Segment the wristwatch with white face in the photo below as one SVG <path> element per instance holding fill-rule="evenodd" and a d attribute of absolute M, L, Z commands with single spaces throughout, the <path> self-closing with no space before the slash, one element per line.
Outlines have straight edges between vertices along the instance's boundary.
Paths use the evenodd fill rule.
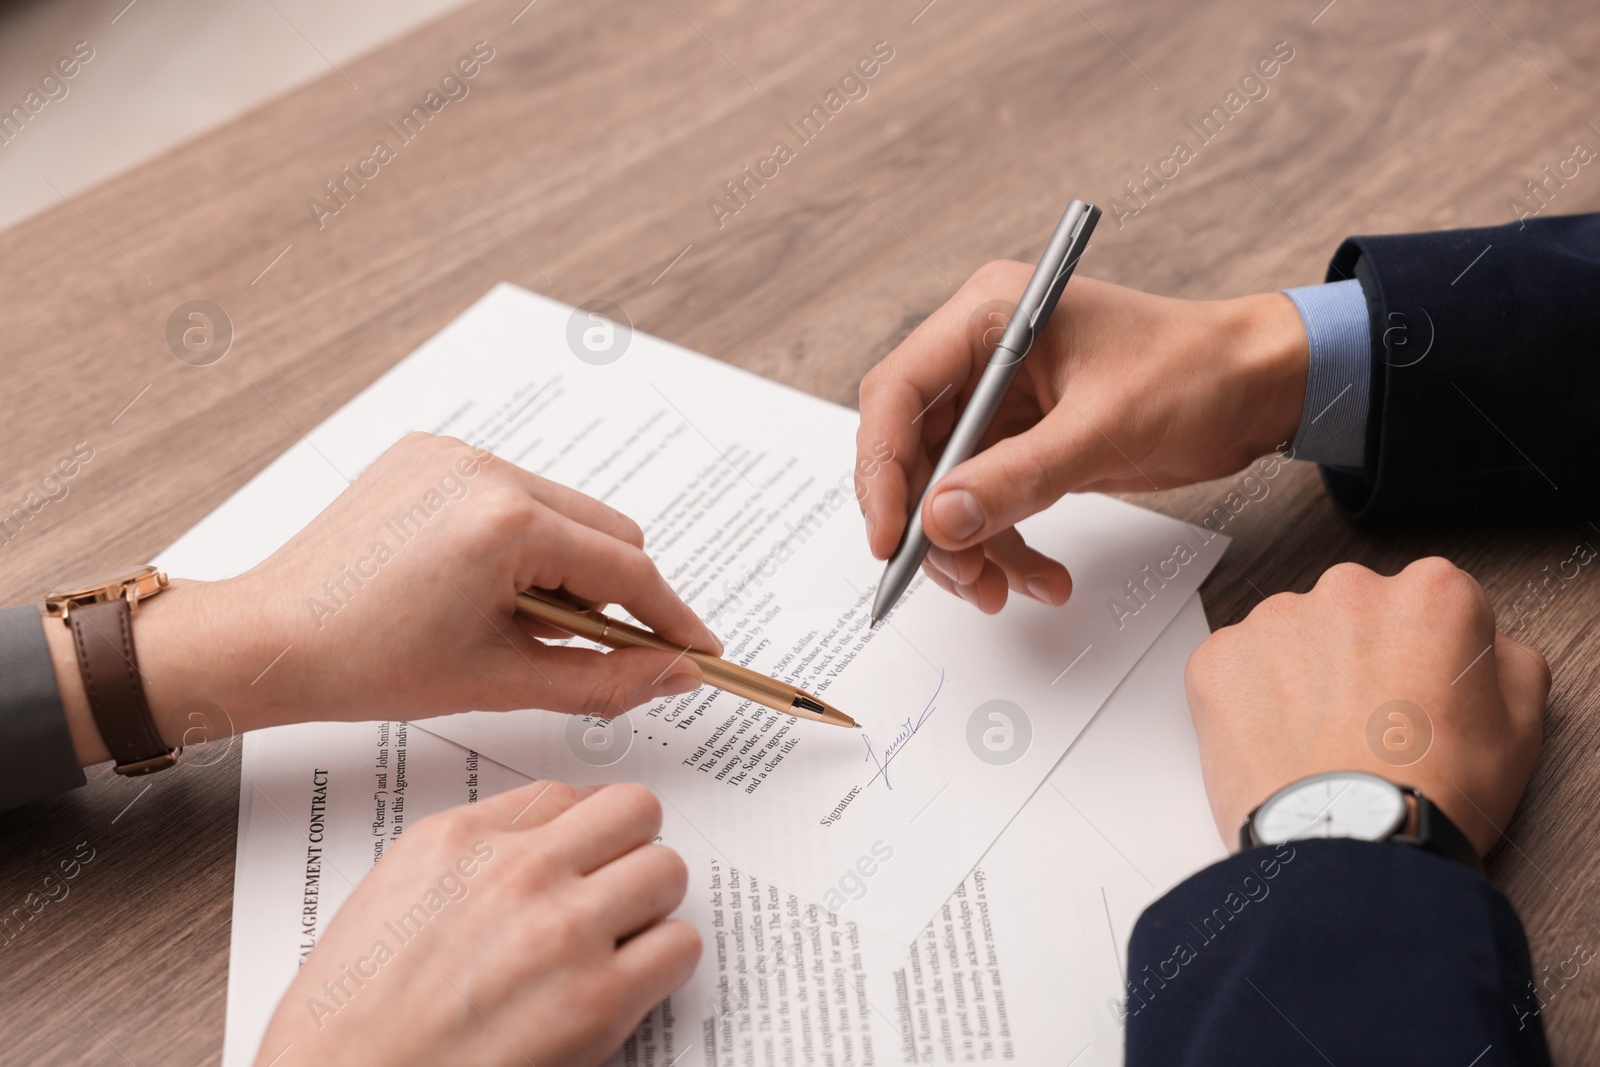
<path fill-rule="evenodd" d="M 1340 838 L 1406 844 L 1456 860 L 1481 872 L 1481 859 L 1468 839 L 1440 809 L 1413 787 L 1401 786 L 1374 775 L 1354 771 L 1319 774 L 1299 780 L 1273 794 L 1247 817 L 1240 831 L 1241 849 L 1314 838 Z M 1405 833 L 1411 815 L 1406 797 L 1415 801 L 1415 832 Z"/>

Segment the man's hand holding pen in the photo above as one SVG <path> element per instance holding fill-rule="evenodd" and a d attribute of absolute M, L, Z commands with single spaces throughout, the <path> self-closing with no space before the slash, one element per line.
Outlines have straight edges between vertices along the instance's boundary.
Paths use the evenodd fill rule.
<path fill-rule="evenodd" d="M 1293 439 L 1303 404 L 1308 358 L 1305 330 L 1291 300 L 1277 292 L 1221 301 L 1193 301 L 1156 296 L 1078 275 L 1071 281 L 1006 396 L 980 452 L 951 470 L 922 508 L 923 526 L 932 544 L 923 568 L 936 583 L 988 613 L 1000 611 L 1010 590 L 1059 606 L 1073 590 L 1066 568 L 1027 546 L 1015 525 L 1073 491 L 1150 491 L 1223 476 Z M 999 310 L 1014 304 L 1034 269 L 1021 262 L 995 261 L 979 269 L 957 293 L 866 375 L 861 384 L 858 459 L 867 457 L 876 443 L 887 441 L 895 458 L 857 480 L 872 555 L 887 560 L 900 541 L 908 517 L 1006 322 Z"/>

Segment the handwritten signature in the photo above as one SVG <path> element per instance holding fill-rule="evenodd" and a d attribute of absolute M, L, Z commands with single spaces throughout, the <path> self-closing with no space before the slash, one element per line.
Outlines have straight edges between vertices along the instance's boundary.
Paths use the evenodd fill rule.
<path fill-rule="evenodd" d="M 945 683 L 945 672 L 941 668 L 939 683 L 920 714 L 914 720 L 910 715 L 904 719 L 892 741 L 883 748 L 881 758 L 864 729 L 861 736 L 867 751 L 864 759 L 873 761 L 878 770 L 867 783 L 868 787 L 881 776 L 889 790 L 893 789 L 888 772 L 889 765 L 929 719 L 936 708 L 936 701 Z"/>

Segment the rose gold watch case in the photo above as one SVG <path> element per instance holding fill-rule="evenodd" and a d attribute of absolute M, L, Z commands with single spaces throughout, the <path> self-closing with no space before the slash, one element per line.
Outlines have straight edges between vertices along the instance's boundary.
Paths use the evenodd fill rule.
<path fill-rule="evenodd" d="M 129 601 L 130 610 L 135 610 L 141 601 L 157 594 L 169 586 L 168 576 L 152 564 L 148 564 L 131 571 L 120 571 L 78 579 L 47 594 L 45 601 L 46 613 L 69 624 L 71 607 L 122 599 Z"/>

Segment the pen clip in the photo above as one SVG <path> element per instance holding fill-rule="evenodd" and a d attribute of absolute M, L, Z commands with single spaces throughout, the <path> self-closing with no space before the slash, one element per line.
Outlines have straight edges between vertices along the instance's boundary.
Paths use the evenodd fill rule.
<path fill-rule="evenodd" d="M 1031 332 L 1035 334 L 1043 329 L 1054 310 L 1076 266 L 1088 249 L 1088 240 L 1102 213 L 1096 205 L 1086 204 L 1073 229 L 1067 244 L 1068 252 L 1052 280 L 1030 323 Z"/>
<path fill-rule="evenodd" d="M 1006 367 L 1018 364 L 1026 357 L 1038 335 L 1044 330 L 1078 262 L 1087 250 L 1089 237 L 1101 213 L 1097 207 L 1075 199 L 1064 213 L 1039 264 L 989 361 L 989 366 Z M 1050 266 L 1059 256 L 1060 264 L 1049 274 Z"/>

